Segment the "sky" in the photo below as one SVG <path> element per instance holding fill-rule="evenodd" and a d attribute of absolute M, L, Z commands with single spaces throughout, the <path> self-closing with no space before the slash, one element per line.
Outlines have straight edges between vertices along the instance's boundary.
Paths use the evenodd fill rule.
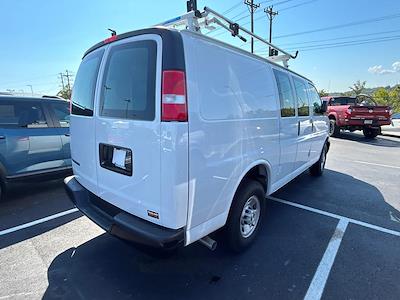
<path fill-rule="evenodd" d="M 269 30 L 267 17 L 263 10 L 271 4 L 278 14 L 273 21 L 273 43 L 294 53 L 298 48 L 299 52 L 298 58 L 290 61 L 290 68 L 314 81 L 318 89 L 334 92 L 344 92 L 357 80 L 367 81 L 367 87 L 385 86 L 400 83 L 400 2 L 396 0 L 365 1 L 360 0 L 254 0 L 261 5 L 255 12 L 255 33 L 267 39 Z M 61 88 L 60 72 L 70 71 L 74 75 L 78 69 L 83 53 L 94 44 L 106 38 L 110 35 L 106 28 L 111 28 L 120 33 L 148 27 L 182 14 L 186 12 L 186 0 L 152 1 L 120 0 L 109 1 L 99 0 L 58 0 L 0 0 L 0 91 L 13 90 L 18 93 L 31 94 L 31 85 L 34 94 L 56 94 Z M 249 28 L 249 14 L 243 1 L 235 0 L 198 0 L 198 7 L 208 6 L 219 12 L 226 12 L 226 16 L 238 21 L 240 25 Z M 250 50 L 250 45 L 230 36 L 221 29 L 208 35 Z M 258 54 L 265 55 L 265 46 L 260 43 L 254 43 Z"/>

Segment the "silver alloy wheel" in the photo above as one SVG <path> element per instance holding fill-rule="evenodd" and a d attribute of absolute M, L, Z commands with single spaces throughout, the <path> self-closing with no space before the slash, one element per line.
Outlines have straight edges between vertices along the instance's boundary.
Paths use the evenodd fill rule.
<path fill-rule="evenodd" d="M 240 223 L 240 227 L 241 235 L 245 238 L 247 238 L 251 236 L 256 228 L 260 217 L 261 206 L 260 205 L 260 201 L 257 196 L 253 195 L 246 201 L 241 214 Z"/>

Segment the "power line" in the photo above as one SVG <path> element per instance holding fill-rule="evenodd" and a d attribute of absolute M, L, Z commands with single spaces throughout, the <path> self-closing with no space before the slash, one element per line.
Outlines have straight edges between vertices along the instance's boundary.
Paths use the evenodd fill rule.
<path fill-rule="evenodd" d="M 291 6 L 283 8 L 279 10 L 280 12 L 295 8 L 311 3 L 318 1 L 319 0 L 311 0 L 309 1 L 308 1 L 301 3 Z"/>
<path fill-rule="evenodd" d="M 308 34 L 316 32 L 326 31 L 336 29 L 347 27 L 349 27 L 363 24 L 377 22 L 382 21 L 390 19 L 398 18 L 400 17 L 400 13 L 389 15 L 388 15 L 376 18 L 361 20 L 362 21 L 351 22 L 343 24 L 337 25 L 311 30 L 294 33 L 283 35 L 278 36 L 274 37 L 275 39 L 284 38 L 288 37 L 301 35 Z"/>
<path fill-rule="evenodd" d="M 296 48 L 288 49 L 288 51 L 296 49 L 302 51 L 302 52 L 306 51 L 319 50 L 326 49 L 343 47 L 359 45 L 375 43 L 398 40 L 400 39 L 400 35 L 396 35 L 394 36 L 388 36 L 379 38 L 369 39 L 360 40 L 348 41 L 337 43 L 322 44 L 303 47 L 304 48 Z M 266 49 L 262 51 L 258 51 L 258 53 L 263 54 L 261 53 L 267 54 L 267 53 Z"/>
<path fill-rule="evenodd" d="M 238 3 L 234 5 L 230 8 L 223 12 L 222 14 L 224 14 L 224 15 L 229 13 L 238 7 L 242 5 L 242 1 L 239 1 Z"/>
<path fill-rule="evenodd" d="M 295 42 L 279 44 L 279 46 L 289 46 L 306 44 L 322 42 L 338 40 L 345 39 L 361 37 L 366 36 L 371 36 L 375 35 L 391 33 L 400 32 L 399 28 L 398 30 L 394 30 L 386 31 L 371 33 L 361 34 L 345 36 L 319 40 L 304 41 L 300 42 Z"/>

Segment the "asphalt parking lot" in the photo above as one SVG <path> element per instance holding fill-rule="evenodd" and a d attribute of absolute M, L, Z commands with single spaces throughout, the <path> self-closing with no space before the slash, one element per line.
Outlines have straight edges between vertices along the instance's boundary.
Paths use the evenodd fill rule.
<path fill-rule="evenodd" d="M 74 209 L 63 190 L 62 181 L 25 185 L 16 188 L 0 206 L 0 299 L 92 299 L 154 299 L 162 297 L 169 299 L 235 299 L 252 298 L 317 299 L 322 295 L 322 299 L 400 299 L 400 197 L 399 175 L 400 167 L 400 138 L 381 136 L 374 140 L 366 140 L 362 135 L 346 133 L 341 138 L 333 139 L 324 177 L 314 178 L 305 173 L 274 194 L 268 203 L 267 217 L 258 240 L 250 250 L 241 255 L 231 255 L 220 245 L 214 253 L 197 243 L 182 249 L 169 258 L 157 258 L 146 254 L 123 242 L 108 235 Z"/>

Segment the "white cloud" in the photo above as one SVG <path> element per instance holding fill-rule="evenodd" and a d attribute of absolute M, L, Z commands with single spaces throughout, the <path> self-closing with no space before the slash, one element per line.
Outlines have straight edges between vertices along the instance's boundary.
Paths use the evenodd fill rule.
<path fill-rule="evenodd" d="M 397 72 L 400 72 L 400 61 L 396 61 L 398 62 L 394 62 L 392 65 L 393 70 Z"/>
<path fill-rule="evenodd" d="M 392 64 L 392 68 L 390 69 L 385 69 L 381 66 L 383 65 L 376 65 L 368 68 L 368 72 L 379 75 L 391 74 L 393 73 L 400 72 L 400 61 L 397 61 Z"/>

